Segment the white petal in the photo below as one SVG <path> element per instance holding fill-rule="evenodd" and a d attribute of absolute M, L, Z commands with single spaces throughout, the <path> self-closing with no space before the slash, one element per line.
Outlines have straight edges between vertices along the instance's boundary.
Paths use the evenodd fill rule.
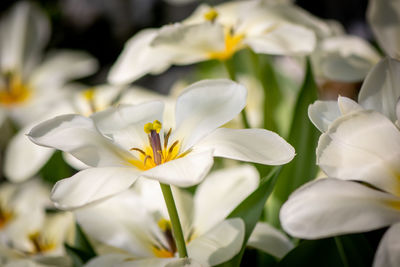
<path fill-rule="evenodd" d="M 126 254 L 104 254 L 106 255 L 101 255 L 91 259 L 91 260 L 84 265 L 84 267 L 108 267 L 112 266 L 115 267 L 120 266 L 125 262 L 132 259 L 132 255 Z"/>
<path fill-rule="evenodd" d="M 195 239 L 188 244 L 187 248 L 189 256 L 205 266 L 214 266 L 229 260 L 237 254 L 238 254 L 241 249 L 244 237 L 245 226 L 243 220 L 236 218 L 229 219 L 222 222 L 205 234 Z"/>
<path fill-rule="evenodd" d="M 91 167 L 85 164 L 81 161 L 74 157 L 72 155 L 65 152 L 63 152 L 62 155 L 65 162 L 72 167 L 77 170 L 82 170 Z"/>
<path fill-rule="evenodd" d="M 158 120 L 162 123 L 164 105 L 163 102 L 157 101 L 152 101 L 134 105 L 122 104 L 115 107 L 111 107 L 101 112 L 94 113 L 91 117 L 94 121 L 97 127 L 102 133 L 107 134 L 112 134 L 120 130 L 132 125 L 140 125 L 140 135 L 146 135 L 143 128 L 146 123 L 153 122 L 154 120 Z"/>
<path fill-rule="evenodd" d="M 193 227 L 199 236 L 209 230 L 217 224 L 223 221 L 244 199 L 256 189 L 259 183 L 259 175 L 256 169 L 250 165 L 242 165 L 240 166 L 216 171 L 210 174 L 197 188 L 194 198 L 194 218 Z"/>
<path fill-rule="evenodd" d="M 275 29 L 262 35 L 254 36 L 249 36 L 243 41 L 247 44 L 257 53 L 269 54 L 278 55 L 286 55 L 307 54 L 311 53 L 314 49 L 316 44 L 316 38 L 314 33 L 310 30 L 304 27 L 291 24 L 284 24 L 280 25 L 277 25 Z"/>
<path fill-rule="evenodd" d="M 141 176 L 159 181 L 159 182 L 172 185 L 175 185 L 179 187 L 186 187 L 195 185 L 201 182 L 204 178 L 212 166 L 213 160 L 212 150 L 207 150 L 199 152 L 193 151 L 187 155 L 181 158 L 173 160 L 157 166 L 142 173 Z"/>
<path fill-rule="evenodd" d="M 87 53 L 83 52 L 64 50 L 53 51 L 45 60 L 32 74 L 32 80 L 30 81 L 34 87 L 40 90 L 47 87 L 61 86 L 66 82 L 70 80 L 80 78 L 92 74 L 97 68 L 97 61 Z"/>
<path fill-rule="evenodd" d="M 364 232 L 380 228 L 394 223 L 400 221 L 400 198 L 390 195 L 355 182 L 339 180 L 332 178 L 321 179 L 308 183 L 293 193 L 282 207 L 280 214 L 280 218 L 281 224 L 284 230 L 291 235 L 300 238 L 313 239 L 349 233 Z"/>
<path fill-rule="evenodd" d="M 5 174 L 8 179 L 13 182 L 21 182 L 30 178 L 38 172 L 45 164 L 49 160 L 55 150 L 53 149 L 39 146 L 30 141 L 26 134 L 31 128 L 31 125 L 27 127 L 22 129 L 12 138 L 7 147 L 5 156 L 4 169 Z"/>
<path fill-rule="evenodd" d="M 366 78 L 360 91 L 358 102 L 366 109 L 372 109 L 381 112 L 394 122 L 396 119 L 396 108 L 397 101 L 400 96 L 400 76 L 397 74 L 400 73 L 400 62 L 394 59 L 389 58 L 385 58 L 378 63 L 370 72 Z"/>
<path fill-rule="evenodd" d="M 393 267 L 400 266 L 400 244 L 399 240 L 400 232 L 400 222 L 391 226 L 386 232 L 381 240 L 374 258 L 373 267 Z"/>
<path fill-rule="evenodd" d="M 53 189 L 51 199 L 59 209 L 71 209 L 83 206 L 90 203 L 101 200 L 121 192 L 129 188 L 137 178 L 139 174 L 138 172 L 131 168 L 124 168 L 111 167 L 107 168 L 92 168 L 81 171 L 69 178 L 60 181 L 56 183 Z"/>
<path fill-rule="evenodd" d="M 351 82 L 355 82 L 362 81 L 370 70 L 380 59 L 378 52 L 366 41 L 363 39 L 355 36 L 347 35 L 341 35 L 327 38 L 323 40 L 317 53 L 317 57 L 319 61 L 317 67 L 321 69 L 325 78 L 336 81 Z"/>
<path fill-rule="evenodd" d="M 115 145 L 109 140 L 103 136 L 98 132 L 91 119 L 78 115 L 63 115 L 44 122 L 33 128 L 28 135 L 31 140 L 35 143 L 43 146 L 52 147 L 69 153 L 89 166 L 126 166 L 128 160 L 133 158 L 128 151 L 123 150 Z"/>
<path fill-rule="evenodd" d="M 400 97 L 399 99 L 396 106 L 397 123 L 399 124 L 400 122 Z"/>
<path fill-rule="evenodd" d="M 371 0 L 368 7 L 367 14 L 368 21 L 377 40 L 379 44 L 383 49 L 389 57 L 400 59 L 400 34 L 398 30 L 398 26 L 400 22 L 400 5 L 398 1 L 378 0 Z"/>
<path fill-rule="evenodd" d="M 400 173 L 400 166 L 398 163 L 400 160 L 400 131 L 387 118 L 377 112 L 367 111 L 361 111 L 357 112 L 353 112 L 336 120 L 325 134 L 321 135 L 317 149 L 317 163 L 328 176 L 348 180 L 357 180 L 364 181 L 386 191 L 400 196 L 400 182 L 398 178 L 398 173 Z"/>
<path fill-rule="evenodd" d="M 193 146 L 198 141 L 217 128 L 231 120 L 243 109 L 246 104 L 247 92 L 246 88 L 241 85 L 229 80 L 221 79 L 215 80 L 204 80 L 191 85 L 178 97 L 176 105 L 176 129 L 173 137 L 183 142 L 181 149 L 184 151 Z"/>
<path fill-rule="evenodd" d="M 50 31 L 49 23 L 43 12 L 34 5 L 28 2 L 20 2 L 11 9 L 9 14 L 1 21 L 0 29 L 1 49 L 1 68 L 3 72 L 12 71 L 16 71 L 21 75 L 27 75 L 32 69 L 39 59 L 40 53 L 46 43 L 47 43 Z"/>
<path fill-rule="evenodd" d="M 95 205 L 91 205 L 76 210 L 75 214 L 78 222 L 89 236 L 100 242 L 130 253 L 136 257 L 150 257 L 154 256 L 152 248 L 154 236 L 151 230 L 151 225 L 156 223 L 150 213 L 155 211 L 150 211 L 145 207 L 146 201 L 136 194 L 131 189 L 124 192 Z"/>
<path fill-rule="evenodd" d="M 150 258 L 148 259 L 142 259 L 136 260 L 126 261 L 120 265 L 117 266 L 120 267 L 146 267 L 150 266 L 159 267 L 168 267 L 170 266 L 179 267 L 183 266 L 190 267 L 193 265 L 186 265 L 180 262 L 182 260 L 180 260 L 176 258 Z"/>
<path fill-rule="evenodd" d="M 319 131 L 323 132 L 327 131 L 328 128 L 331 123 L 341 115 L 340 110 L 339 110 L 337 101 L 324 101 L 318 100 L 313 103 L 314 104 L 309 105 L 308 110 L 308 115 L 311 121 L 314 125 Z"/>
<path fill-rule="evenodd" d="M 338 106 L 340 111 L 342 115 L 345 115 L 351 112 L 364 110 L 363 109 L 363 107 L 358 104 L 358 103 L 351 99 L 346 97 L 339 96 L 338 99 Z"/>
<path fill-rule="evenodd" d="M 172 62 L 175 64 L 190 64 L 206 60 L 210 58 L 210 53 L 218 51 L 222 51 L 225 49 L 224 32 L 223 28 L 220 24 L 216 23 L 205 22 L 200 24 L 188 25 L 177 23 L 172 25 L 168 25 L 161 28 L 156 38 L 152 42 L 152 47 L 165 49 L 167 53 L 172 55 Z"/>
<path fill-rule="evenodd" d="M 273 227 L 266 223 L 258 222 L 255 227 L 248 241 L 247 246 L 253 247 L 271 255 L 279 259 L 286 255 L 294 246 L 287 236 Z"/>
<path fill-rule="evenodd" d="M 281 165 L 290 162 L 295 155 L 294 148 L 276 133 L 263 129 L 237 129 L 219 128 L 201 141 L 196 147 L 214 149 L 214 156 L 219 157 L 223 157 L 243 161 L 259 163 L 269 165 Z"/>
<path fill-rule="evenodd" d="M 158 31 L 154 29 L 147 29 L 149 30 L 144 30 L 138 33 L 130 39 L 128 41 L 125 45 L 124 49 L 111 69 L 108 78 L 108 82 L 115 84 L 127 84 L 149 73 L 158 74 L 169 68 L 172 55 L 163 49 L 150 46 L 151 43 L 158 33 Z"/>

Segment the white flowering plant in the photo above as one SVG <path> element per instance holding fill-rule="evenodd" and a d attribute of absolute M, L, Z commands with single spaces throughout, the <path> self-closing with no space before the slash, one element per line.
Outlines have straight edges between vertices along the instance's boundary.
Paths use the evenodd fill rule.
<path fill-rule="evenodd" d="M 190 4 L 194 11 L 183 20 L 156 28 L 142 28 L 125 40 L 125 44 L 108 64 L 96 59 L 87 52 L 52 48 L 60 37 L 57 29 L 50 38 L 50 24 L 56 22 L 52 8 L 26 1 L 16 3 L 0 15 L 0 266 L 122 267 L 127 266 L 348 266 L 400 267 L 400 59 L 398 31 L 400 27 L 400 0 L 369 0 L 367 19 L 377 42 L 346 33 L 340 23 L 319 18 L 288 0 L 223 1 L 217 5 L 186 1 L 170 0 L 164 5 L 180 7 Z M 90 9 L 90 4 L 83 1 L 78 8 L 87 15 L 85 23 L 96 17 L 100 9 Z M 161 77 L 170 77 L 168 93 L 158 88 Z M 77 12 L 71 1 L 65 1 L 65 10 Z M 180 68 L 186 75 L 178 79 L 172 73 Z M 116 8 L 116 2 L 103 3 L 106 8 Z M 143 84 L 156 85 L 151 89 L 144 88 Z"/>

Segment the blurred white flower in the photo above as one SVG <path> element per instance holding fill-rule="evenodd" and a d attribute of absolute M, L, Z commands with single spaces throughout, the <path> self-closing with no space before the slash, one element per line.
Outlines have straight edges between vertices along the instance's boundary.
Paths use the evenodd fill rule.
<path fill-rule="evenodd" d="M 93 73 L 97 67 L 97 63 L 92 57 L 85 53 L 66 50 L 54 51 L 42 59 L 42 51 L 47 42 L 49 35 L 49 22 L 43 13 L 34 5 L 27 2 L 19 2 L 0 20 L 0 119 L 4 120 L 7 116 L 11 118 L 21 129 L 11 141 L 5 156 L 5 173 L 8 179 L 15 181 L 23 181 L 35 174 L 42 165 L 50 158 L 53 151 L 30 144 L 25 135 L 34 125 L 53 116 L 63 114 L 69 110 L 65 100 L 68 92 L 60 89 L 69 80 L 82 77 Z"/>
<path fill-rule="evenodd" d="M 316 40 L 314 32 L 307 27 L 312 23 L 302 17 L 309 19 L 308 15 L 291 9 L 288 13 L 289 5 L 270 4 L 259 1 L 237 1 L 222 4 L 213 8 L 203 4 L 188 18 L 181 23 L 176 23 L 172 25 L 167 25 L 159 29 L 149 29 L 141 31 L 130 39 L 126 44 L 122 53 L 110 71 L 108 79 L 112 83 L 129 83 L 148 73 L 155 74 L 163 72 L 173 64 L 184 65 L 211 59 L 225 60 L 229 58 L 238 50 L 249 47 L 257 53 L 280 55 L 302 55 L 310 53 L 314 49 Z M 296 21 L 291 21 L 294 14 L 301 14 L 299 21 L 304 22 L 306 26 Z"/>
<path fill-rule="evenodd" d="M 165 129 L 162 123 L 164 106 L 162 102 L 155 101 L 137 105 L 122 105 L 94 114 L 89 118 L 78 115 L 68 115 L 60 116 L 36 126 L 29 134 L 30 139 L 37 144 L 55 148 L 69 153 L 91 167 L 57 183 L 52 192 L 52 199 L 58 207 L 65 209 L 76 207 L 111 196 L 130 187 L 139 176 L 157 180 L 163 183 L 186 187 L 197 184 L 204 178 L 213 163 L 213 157 L 224 157 L 239 160 L 271 165 L 280 165 L 289 162 L 294 156 L 294 149 L 284 140 L 275 133 L 262 129 L 237 129 L 217 128 L 234 118 L 243 108 L 246 102 L 246 88 L 229 80 L 205 80 L 192 85 L 177 99 L 175 111 L 175 128 Z"/>
<path fill-rule="evenodd" d="M 398 27 L 400 23 L 400 1 L 382 0 L 370 0 L 369 3 L 367 13 L 367 18 L 370 26 L 376 38 L 378 43 L 387 55 L 393 58 L 400 60 L 400 32 L 398 31 Z"/>
<path fill-rule="evenodd" d="M 189 257 L 204 266 L 213 266 L 229 260 L 240 251 L 244 237 L 244 224 L 239 218 L 224 220 L 235 207 L 257 188 L 259 180 L 258 172 L 253 166 L 243 165 L 235 168 L 220 170 L 210 174 L 199 186 L 193 196 L 182 190 L 173 187 L 173 192 L 182 223 Z M 159 261 L 166 263 L 176 256 L 176 247 L 172 234 L 171 225 L 160 188 L 156 182 L 149 180 L 139 180 L 133 189 L 96 205 L 91 206 L 75 211 L 78 221 L 89 235 L 99 241 L 121 249 L 133 258 L 149 265 L 156 257 L 165 259 Z M 103 261 L 109 259 L 110 255 L 104 255 L 95 260 L 88 266 L 98 266 Z M 121 254 L 120 259 L 128 256 Z"/>

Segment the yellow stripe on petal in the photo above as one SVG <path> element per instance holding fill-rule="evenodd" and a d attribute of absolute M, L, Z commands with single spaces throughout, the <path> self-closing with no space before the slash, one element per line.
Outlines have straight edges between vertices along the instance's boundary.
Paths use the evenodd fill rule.
<path fill-rule="evenodd" d="M 229 30 L 225 35 L 225 49 L 222 51 L 218 51 L 209 53 L 209 58 L 212 59 L 222 60 L 226 60 L 232 57 L 235 52 L 239 50 L 244 47 L 243 46 L 242 41 L 244 37 L 244 34 L 232 34 Z"/>

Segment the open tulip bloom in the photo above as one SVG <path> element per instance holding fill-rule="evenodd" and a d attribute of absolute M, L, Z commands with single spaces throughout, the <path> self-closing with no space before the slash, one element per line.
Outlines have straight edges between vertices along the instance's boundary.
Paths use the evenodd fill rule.
<path fill-rule="evenodd" d="M 52 192 L 52 199 L 58 207 L 65 209 L 74 208 L 114 195 L 130 187 L 139 176 L 157 180 L 162 183 L 185 187 L 194 185 L 202 181 L 212 165 L 214 156 L 272 165 L 280 165 L 289 162 L 294 156 L 294 148 L 275 133 L 262 129 L 245 129 L 237 130 L 218 127 L 233 119 L 244 108 L 246 101 L 246 88 L 229 80 L 206 80 L 191 85 L 177 100 L 175 110 L 175 128 L 164 130 L 162 121 L 163 115 L 163 102 L 155 101 L 137 105 L 122 105 L 85 117 L 78 115 L 63 115 L 40 124 L 29 133 L 29 138 L 37 144 L 55 148 L 69 153 L 84 163 L 91 167 L 57 183 Z"/>
<path fill-rule="evenodd" d="M 289 5 L 280 5 L 268 4 L 261 1 L 237 1 L 219 5 L 214 8 L 204 5 L 200 6 L 190 17 L 180 23 L 165 26 L 159 29 L 146 29 L 134 36 L 127 42 L 123 51 L 111 70 L 108 78 L 111 83 L 129 83 L 149 73 L 156 74 L 163 72 L 172 65 L 185 65 L 212 59 L 223 60 L 229 59 L 238 51 L 244 48 L 249 47 L 257 53 L 277 55 L 302 55 L 311 53 L 315 47 L 316 39 L 313 30 L 302 24 L 305 20 L 310 24 L 316 24 L 309 14 L 293 8 Z M 290 21 L 297 17 L 301 17 L 301 21 Z"/>
<path fill-rule="evenodd" d="M 293 193 L 281 209 L 280 217 L 283 228 L 290 234 L 297 237 L 312 239 L 349 233 L 364 232 L 384 227 L 390 226 L 381 241 L 374 260 L 374 266 L 400 266 L 400 252 L 398 238 L 400 234 L 400 186 L 399 182 L 400 164 L 400 131 L 395 122 L 400 120 L 400 103 L 398 99 L 400 91 L 397 81 L 398 77 L 399 62 L 393 59 L 383 59 L 368 75 L 359 96 L 359 104 L 347 98 L 342 97 L 338 99 L 338 103 L 330 102 L 319 102 L 310 107 L 310 117 L 314 123 L 323 133 L 319 140 L 317 151 L 317 163 L 329 178 L 321 179 L 308 183 Z M 318 111 L 325 114 L 318 115 Z"/>

